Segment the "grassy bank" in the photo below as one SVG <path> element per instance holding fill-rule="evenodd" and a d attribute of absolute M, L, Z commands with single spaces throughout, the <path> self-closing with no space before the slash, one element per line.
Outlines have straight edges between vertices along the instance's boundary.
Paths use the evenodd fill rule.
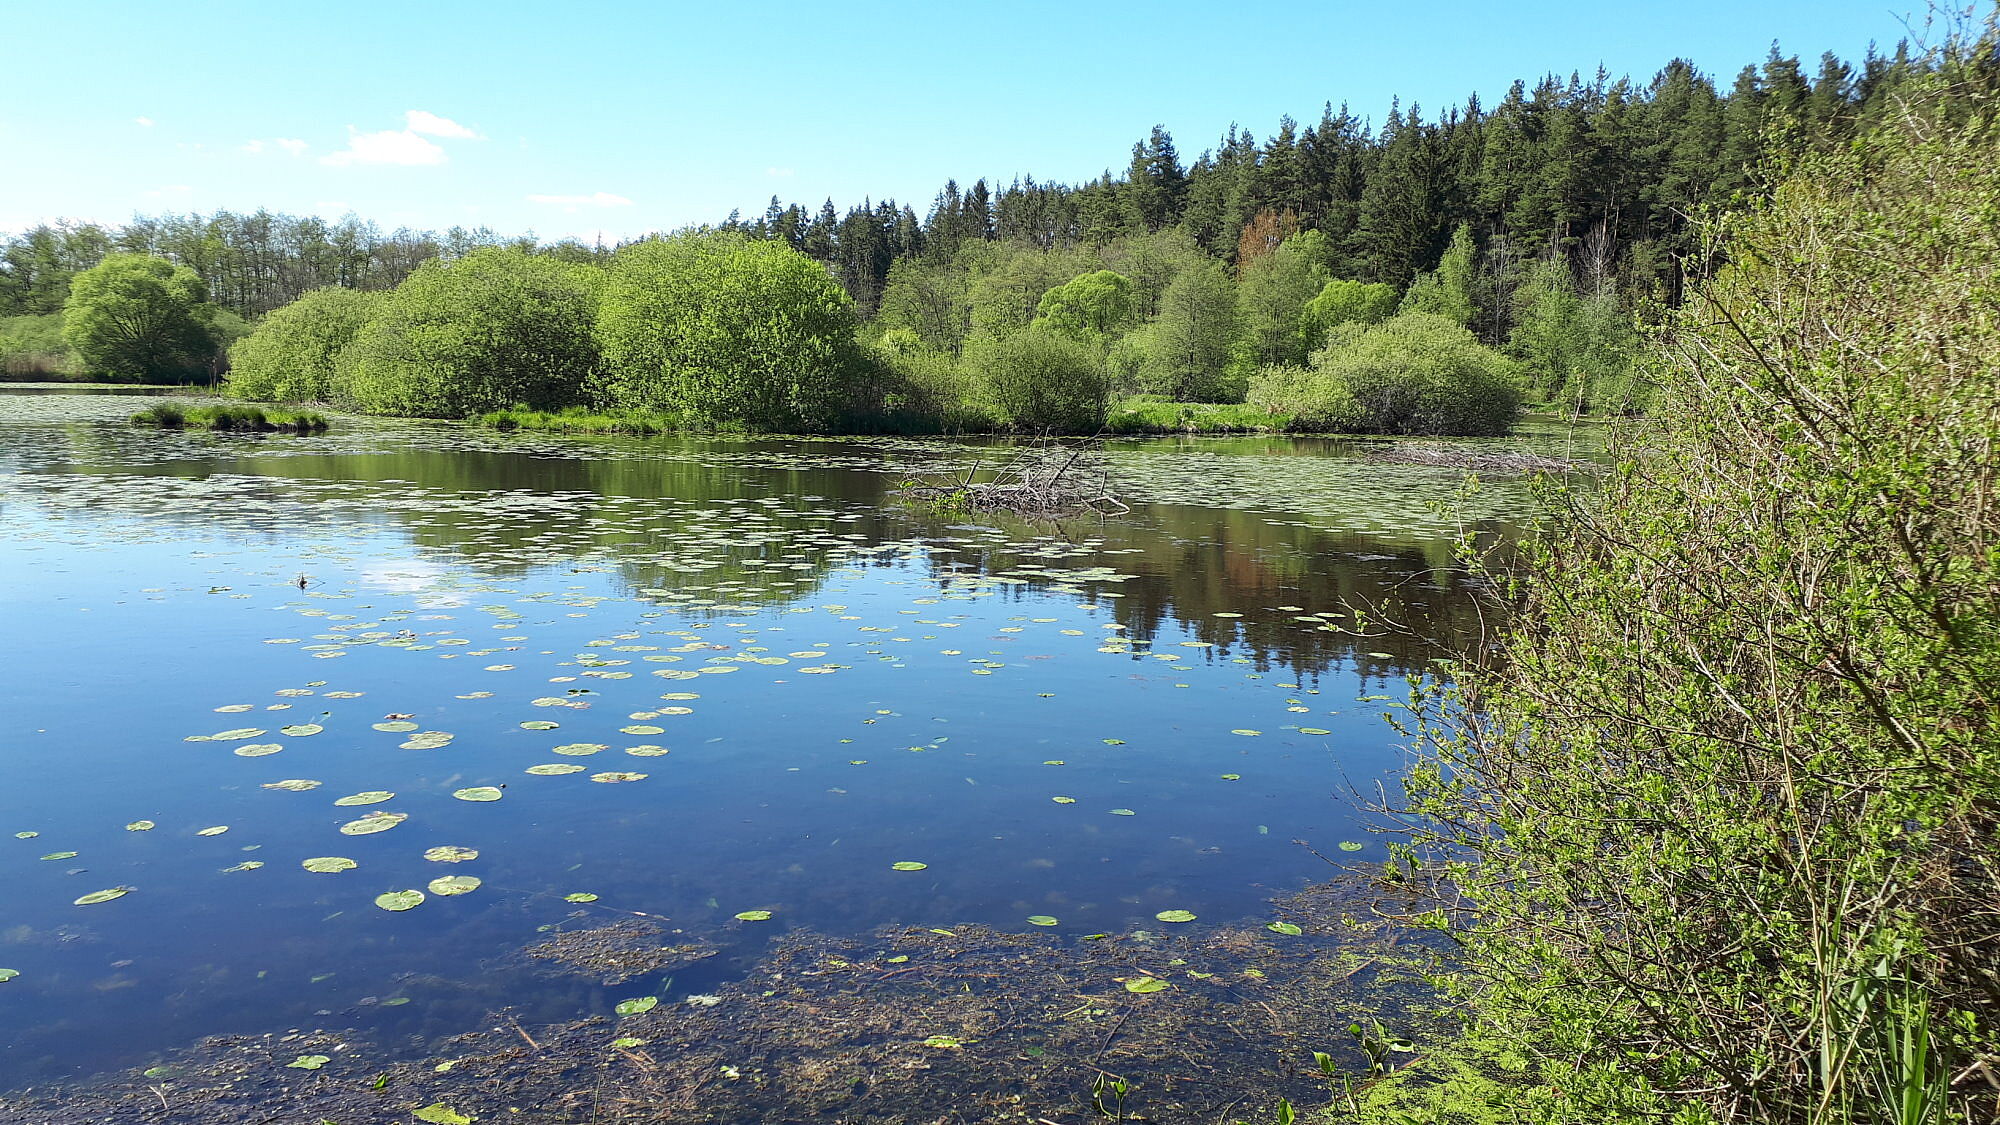
<path fill-rule="evenodd" d="M 132 414 L 131 424 L 166 429 L 202 429 L 231 432 L 281 432 L 307 434 L 324 432 L 330 424 L 325 416 L 314 412 L 298 412 L 241 405 L 223 405 L 188 408 L 172 403 L 161 403 Z"/>
<path fill-rule="evenodd" d="M 1231 404 L 1174 402 L 1161 396 L 1140 395 L 1115 402 L 1108 413 L 1106 429 L 1115 434 L 1219 434 L 1273 432 L 1283 431 L 1292 420 L 1290 415 L 1273 413 L 1261 406 L 1244 403 Z"/>

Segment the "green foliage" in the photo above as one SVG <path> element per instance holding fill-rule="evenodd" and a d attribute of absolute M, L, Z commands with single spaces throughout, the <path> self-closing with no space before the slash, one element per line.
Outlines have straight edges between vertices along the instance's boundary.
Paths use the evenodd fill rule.
<path fill-rule="evenodd" d="M 910 330 L 931 348 L 956 356 L 971 326 L 970 280 L 966 267 L 958 261 L 910 258 L 897 262 L 889 271 L 877 323 L 886 327 Z"/>
<path fill-rule="evenodd" d="M 236 398 L 269 401 L 332 401 L 338 357 L 365 324 L 381 310 L 387 295 L 340 288 L 324 288 L 307 292 L 296 301 L 269 314 L 248 337 L 237 342 L 229 351 L 231 367 L 226 391 Z"/>
<path fill-rule="evenodd" d="M 1300 314 L 1300 331 L 1305 347 L 1303 355 L 1308 356 L 1323 346 L 1330 331 L 1339 325 L 1353 323 L 1368 325 L 1380 323 L 1396 313 L 1399 298 L 1394 287 L 1380 283 L 1365 283 L 1352 280 L 1337 279 L 1326 282 L 1318 294 L 1306 303 Z"/>
<path fill-rule="evenodd" d="M 2000 801 L 2000 621 L 1992 593 L 2000 587 L 2000 333 L 1992 280 L 2000 274 L 2000 160 L 1995 157 L 1989 38 L 1943 69 L 1960 85 L 1951 98 L 1915 99 L 1890 127 L 1841 149 L 1806 156 L 1773 196 L 1711 232 L 1729 263 L 1667 326 L 1654 419 L 1595 496 L 1551 492 L 1555 525 L 1513 573 L 1491 574 L 1519 612 L 1499 652 L 1459 670 L 1449 691 L 1419 690 L 1424 756 L 1409 780 L 1410 810 L 1429 831 L 1401 866 L 1459 914 L 1462 974 L 1448 981 L 1481 1024 L 1515 1040 L 1528 1058 L 1515 1103 L 1521 1120 L 1572 1123 L 1636 1120 L 1895 1125 L 2000 1120 L 1995 1091 L 1980 1077 L 2000 1061 L 2000 994 L 1994 990 Z"/>
<path fill-rule="evenodd" d="M 735 424 L 766 431 L 810 431 L 828 428 L 860 391 L 868 374 L 867 358 L 855 337 L 851 300 L 823 268 L 789 247 L 730 234 L 704 233 L 642 242 L 623 248 L 614 259 L 598 325 L 608 374 L 607 401 L 631 409 L 664 411 L 717 424 Z"/>
<path fill-rule="evenodd" d="M 599 362 L 593 328 L 602 280 L 600 271 L 510 249 L 488 248 L 474 251 L 448 265 L 428 262 L 393 292 L 339 354 L 331 389 L 334 398 L 368 412 L 452 419 L 516 405 L 543 409 L 560 408 L 584 400 Z"/>
<path fill-rule="evenodd" d="M 145 255 L 118 253 L 75 276 L 63 309 L 63 337 L 87 370 L 118 378 L 177 381 L 205 373 L 216 349 L 212 329 L 213 310 L 206 302 L 206 289 L 194 270 Z"/>
<path fill-rule="evenodd" d="M 1111 433 L 1129 434 L 1201 433 L 1210 434 L 1280 431 L 1286 428 L 1292 419 L 1285 415 L 1275 415 L 1262 406 L 1245 404 L 1181 403 L 1139 394 L 1112 403 L 1105 427 Z"/>
<path fill-rule="evenodd" d="M 1418 276 L 1404 295 L 1399 311 L 1426 313 L 1444 318 L 1462 326 L 1471 325 L 1479 311 L 1474 292 L 1477 269 L 1474 246 L 1469 226 L 1462 224 L 1457 228 L 1436 270 Z"/>
<path fill-rule="evenodd" d="M 62 335 L 61 314 L 53 313 L 0 318 L 0 375 L 13 379 L 61 379 L 74 370 L 74 359 Z"/>
<path fill-rule="evenodd" d="M 1025 327 L 1038 315 L 1040 299 L 1049 291 L 1075 276 L 1089 255 L 1073 251 L 1048 251 L 1016 244 L 981 242 L 968 245 L 959 255 L 972 278 L 967 296 L 970 331 L 1001 336 Z"/>
<path fill-rule="evenodd" d="M 1268 367 L 1253 380 L 1249 401 L 1295 416 L 1293 429 L 1392 434 L 1495 435 L 1510 431 L 1522 400 L 1507 358 L 1479 344 L 1469 331 L 1442 317 L 1426 313 L 1404 313 L 1375 327 L 1353 322 L 1335 329 L 1325 347 L 1314 354 L 1310 368 Z"/>
<path fill-rule="evenodd" d="M 520 431 L 597 434 L 656 435 L 692 428 L 678 415 L 626 411 L 592 411 L 580 406 L 558 411 L 511 409 L 487 412 L 470 419 L 475 425 L 503 432 Z"/>
<path fill-rule="evenodd" d="M 1189 265 L 1172 280 L 1161 297 L 1158 315 L 1148 329 L 1139 375 L 1144 391 L 1181 401 L 1241 401 L 1242 384 L 1237 375 L 1237 343 L 1242 330 L 1236 290 L 1221 262 L 1206 260 Z"/>
<path fill-rule="evenodd" d="M 1244 267 L 1237 289 L 1249 351 L 1257 364 L 1302 363 L 1308 354 L 1307 339 L 1302 323 L 1302 312 L 1328 282 L 1326 261 L 1330 253 L 1324 233 L 1308 230 L 1285 239 L 1275 250 L 1257 257 Z"/>
<path fill-rule="evenodd" d="M 1578 294 L 1566 264 L 1538 262 L 1515 293 L 1516 321 L 1508 342 L 1510 352 L 1521 361 L 1534 396 L 1577 414 L 1605 411 L 1628 413 L 1639 404 L 1640 396 L 1634 372 L 1640 340 L 1630 317 L 1623 312 L 1614 291 L 1585 297 Z"/>
<path fill-rule="evenodd" d="M 978 377 L 982 400 L 989 404 L 1001 423 L 1015 429 L 1073 433 L 1097 431 L 1104 425 L 1109 391 L 1096 354 L 1086 346 L 1054 332 L 1031 328 L 1000 339 L 980 338 L 968 346 L 964 364 Z"/>
<path fill-rule="evenodd" d="M 1074 278 L 1044 293 L 1039 301 L 1036 313 L 1037 322 L 1049 329 L 1083 342 L 1100 343 L 1116 337 L 1135 325 L 1137 309 L 1135 287 L 1129 278 L 1112 270 L 1098 270 Z"/>
<path fill-rule="evenodd" d="M 1249 378 L 1246 404 L 1271 416 L 1288 418 L 1287 430 L 1304 433 L 1332 433 L 1357 432 L 1364 428 L 1364 417 L 1350 390 L 1345 385 L 1308 368 L 1286 365 L 1268 365 Z"/>
<path fill-rule="evenodd" d="M 952 354 L 929 347 L 911 329 L 897 328 L 886 332 L 876 346 L 876 403 L 869 413 L 849 417 L 849 425 L 863 430 L 908 433 L 989 432 L 1000 425 L 990 409 L 981 402 L 977 377 Z"/>

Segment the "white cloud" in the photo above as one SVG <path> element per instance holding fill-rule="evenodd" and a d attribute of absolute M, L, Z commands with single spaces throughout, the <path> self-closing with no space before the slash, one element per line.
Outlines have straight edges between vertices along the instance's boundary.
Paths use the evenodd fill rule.
<path fill-rule="evenodd" d="M 275 144 L 289 154 L 295 157 L 302 155 L 309 146 L 303 139 L 285 138 L 277 138 Z"/>
<path fill-rule="evenodd" d="M 571 211 L 580 206 L 612 207 L 633 205 L 633 201 L 628 198 L 606 192 L 600 191 L 586 195 L 569 195 L 531 194 L 526 198 L 533 203 L 564 205 Z"/>
<path fill-rule="evenodd" d="M 253 139 L 242 146 L 243 151 L 254 154 L 260 153 L 264 151 L 264 141 L 257 139 Z"/>
<path fill-rule="evenodd" d="M 406 115 L 406 132 L 458 139 L 483 139 L 478 133 L 452 120 L 421 110 L 407 110 Z"/>
<path fill-rule="evenodd" d="M 447 161 L 447 155 L 440 146 L 409 130 L 388 130 L 371 133 L 356 133 L 351 126 L 347 149 L 328 154 L 320 159 L 321 164 L 340 166 L 356 164 L 419 165 L 440 165 Z"/>
<path fill-rule="evenodd" d="M 252 139 L 240 147 L 242 151 L 253 154 L 260 154 L 268 151 L 270 146 L 275 146 L 293 157 L 300 156 L 309 147 L 306 141 L 289 138 L 276 138 L 268 142 L 262 139 Z"/>
<path fill-rule="evenodd" d="M 155 125 L 155 121 L 149 117 L 145 116 L 138 116 L 133 119 L 135 123 L 141 126 L 150 128 Z"/>

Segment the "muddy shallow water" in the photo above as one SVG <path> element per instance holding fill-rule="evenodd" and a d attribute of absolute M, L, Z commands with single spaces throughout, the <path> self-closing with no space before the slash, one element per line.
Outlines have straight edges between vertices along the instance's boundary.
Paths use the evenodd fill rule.
<path fill-rule="evenodd" d="M 1469 496 L 1457 471 L 1371 461 L 1353 443 L 1272 438 L 1129 440 L 1109 447 L 1130 516 L 1051 523 L 942 516 L 896 502 L 900 480 L 994 461 L 989 444 L 899 439 L 552 439 L 350 418 L 316 438 L 133 431 L 119 395 L 0 394 L 0 763 L 0 863 L 9 887 L 0 916 L 0 1087 L 47 1089 L 94 1073 L 134 1078 L 201 1036 L 331 1035 L 367 1046 L 370 1069 L 435 1056 L 450 1037 L 494 1026 L 593 1028 L 624 1000 L 657 1000 L 628 1020 L 706 1020 L 798 956 L 898 957 L 896 933 L 977 935 L 989 984 L 1008 955 L 1095 966 L 1115 949 L 1236 950 L 1213 978 L 1338 940 L 1337 926 L 1282 934 L 1278 902 L 1329 875 L 1325 856 L 1362 864 L 1384 858 L 1354 801 L 1394 772 L 1402 754 L 1380 715 L 1408 677 L 1478 634 L 1450 546 L 1461 532 L 1504 545 L 1531 504 L 1519 481 L 1489 480 Z M 624 966 L 525 954 L 558 935 L 624 921 L 646 926 L 652 953 Z M 1381 605 L 1418 629 L 1414 637 L 1350 630 L 1355 604 Z M 1574 455 L 1575 434 L 1535 430 L 1491 446 Z M 1146 965 L 1169 980 L 1200 959 L 1181 955 Z M 1002 1039 L 971 1016 L 948 1038 Z M 902 985 L 937 979 L 865 960 Z M 282 1068 L 268 1082 L 322 1081 L 306 1068 Z M 931 1047 L 926 1069 L 972 1047 Z M 676 1098 L 714 1083 L 683 1076 Z"/>

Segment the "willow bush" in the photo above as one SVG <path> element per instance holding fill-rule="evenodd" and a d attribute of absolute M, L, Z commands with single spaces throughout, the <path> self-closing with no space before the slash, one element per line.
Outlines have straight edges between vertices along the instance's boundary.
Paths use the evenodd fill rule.
<path fill-rule="evenodd" d="M 1434 894 L 1432 921 L 1463 943 L 1450 986 L 1474 1013 L 1467 1042 L 1503 1047 L 1477 1101 L 1527 1122 L 1991 1123 L 2000 1111 L 2000 523 L 2000 145 L 1995 145 L 1991 39 L 1946 58 L 1942 80 L 1889 128 L 1801 160 L 1772 196 L 1713 231 L 1725 267 L 1666 326 L 1653 417 L 1602 489 L 1582 500 L 1558 494 L 1551 533 L 1499 581 L 1519 611 L 1501 647 L 1415 699 L 1423 755 L 1408 781 L 1415 839 L 1399 853 L 1397 874 Z M 1374 1096 L 1382 1120 L 1418 1120 L 1469 1088 L 1463 1074 L 1429 1092 L 1385 1083 Z"/>

